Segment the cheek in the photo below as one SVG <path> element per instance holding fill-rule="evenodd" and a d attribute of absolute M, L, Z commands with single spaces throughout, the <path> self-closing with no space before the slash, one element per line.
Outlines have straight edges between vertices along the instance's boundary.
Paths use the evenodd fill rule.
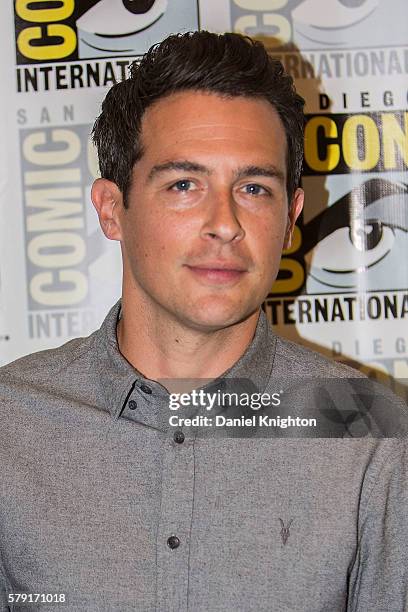
<path fill-rule="evenodd" d="M 190 224 L 185 223 L 183 219 L 163 214 L 157 215 L 150 214 L 138 219 L 132 227 L 137 229 L 132 230 L 128 227 L 126 231 L 127 236 L 126 243 L 128 252 L 133 260 L 133 264 L 137 265 L 138 261 L 142 261 L 146 265 L 157 267 L 160 262 L 160 267 L 164 267 L 176 258 L 181 253 L 193 234 L 193 229 Z"/>
<path fill-rule="evenodd" d="M 259 230 L 254 241 L 252 250 L 258 260 L 261 261 L 264 267 L 270 270 L 278 265 L 283 247 L 285 225 L 279 222 L 278 222 L 270 226 L 265 226 Z"/>

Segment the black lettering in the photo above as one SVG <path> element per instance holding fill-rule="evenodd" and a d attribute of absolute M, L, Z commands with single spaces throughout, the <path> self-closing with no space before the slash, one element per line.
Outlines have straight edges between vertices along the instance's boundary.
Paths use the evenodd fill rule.
<path fill-rule="evenodd" d="M 107 62 L 105 68 L 103 84 L 105 86 L 109 84 L 114 84 L 116 83 L 116 79 L 114 71 L 111 62 Z"/>
<path fill-rule="evenodd" d="M 299 299 L 297 303 L 298 305 L 298 314 L 300 323 L 304 323 L 304 317 L 306 317 L 307 322 L 312 322 L 312 317 L 310 312 L 311 310 L 311 303 L 307 300 L 305 300 Z"/>
<path fill-rule="evenodd" d="M 278 318 L 278 310 L 281 305 L 281 300 L 277 301 L 273 300 L 275 301 L 269 301 L 265 304 L 270 310 L 270 318 L 273 325 L 279 324 L 278 323 L 279 319 Z"/>
<path fill-rule="evenodd" d="M 32 91 L 37 91 L 38 89 L 38 73 L 36 68 L 34 68 L 31 72 L 29 68 L 25 68 L 24 71 L 24 92 L 28 92 L 29 90 L 29 86 L 31 86 Z"/>
<path fill-rule="evenodd" d="M 294 318 L 293 317 L 293 305 L 295 302 L 295 300 L 291 299 L 287 300 L 283 300 L 283 307 L 284 323 L 287 324 L 295 324 L 296 322 Z"/>
<path fill-rule="evenodd" d="M 393 294 L 393 298 L 392 303 L 390 298 L 388 295 L 384 295 L 384 318 L 388 319 L 389 318 L 389 314 L 391 311 L 392 317 L 392 318 L 396 319 L 398 315 L 397 312 L 397 295 Z"/>
<path fill-rule="evenodd" d="M 406 315 L 408 315 L 408 294 L 405 294 L 403 297 L 401 309 L 401 318 L 405 318 Z"/>
<path fill-rule="evenodd" d="M 100 85 L 100 67 L 99 63 L 97 63 L 93 66 L 89 64 L 86 65 L 86 69 L 87 87 L 94 85 L 99 87 Z"/>
<path fill-rule="evenodd" d="M 361 92 L 361 104 L 362 108 L 369 108 L 371 105 L 369 99 L 370 95 L 369 92 L 365 91 L 363 92 Z"/>
<path fill-rule="evenodd" d="M 83 76 L 83 68 L 80 64 L 75 64 L 70 66 L 70 76 L 71 88 L 75 88 L 77 87 L 76 83 L 78 83 L 78 88 L 82 88 L 84 87 Z"/>
<path fill-rule="evenodd" d="M 319 96 L 319 108 L 322 110 L 330 109 L 331 103 L 330 99 L 328 95 L 324 93 L 320 93 Z"/>
<path fill-rule="evenodd" d="M 344 297 L 343 299 L 346 304 L 348 307 L 348 320 L 354 320 L 354 304 L 356 301 L 356 297 Z"/>
<path fill-rule="evenodd" d="M 393 99 L 393 95 L 391 91 L 388 90 L 384 92 L 383 97 L 383 102 L 385 106 L 393 106 L 394 102 Z"/>
<path fill-rule="evenodd" d="M 381 304 L 380 299 L 376 296 L 372 296 L 368 299 L 367 304 L 367 312 L 370 319 L 376 319 L 380 318 L 381 314 Z"/>
<path fill-rule="evenodd" d="M 66 82 L 66 67 L 67 66 L 64 65 L 60 66 L 56 66 L 55 69 L 56 87 L 58 90 L 61 89 L 66 89 L 68 88 L 68 84 Z"/>
<path fill-rule="evenodd" d="M 338 298 L 334 298 L 332 308 L 331 317 L 331 321 L 335 321 L 336 319 L 345 320 L 345 319 L 341 306 L 340 299 Z"/>
<path fill-rule="evenodd" d="M 52 66 L 41 66 L 38 71 L 42 74 L 43 78 L 43 87 L 46 92 L 50 89 L 49 76 L 49 75 L 52 70 Z"/>
<path fill-rule="evenodd" d="M 318 323 L 320 319 L 326 322 L 328 321 L 328 305 L 327 298 L 322 299 L 324 300 L 315 299 L 315 319 Z"/>
<path fill-rule="evenodd" d="M 117 61 L 116 64 L 120 67 L 121 71 L 121 80 L 125 80 L 127 76 L 126 73 L 126 68 L 128 67 L 129 63 L 128 61 Z"/>

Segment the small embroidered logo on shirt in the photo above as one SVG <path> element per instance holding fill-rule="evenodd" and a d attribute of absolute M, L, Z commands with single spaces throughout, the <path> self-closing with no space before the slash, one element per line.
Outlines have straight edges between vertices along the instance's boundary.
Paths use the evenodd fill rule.
<path fill-rule="evenodd" d="M 283 520 L 279 517 L 280 524 L 281 522 L 281 528 L 282 526 L 280 533 L 282 540 L 282 541 L 285 546 L 290 535 L 290 527 L 293 521 L 291 518 L 287 526 L 285 527 Z"/>

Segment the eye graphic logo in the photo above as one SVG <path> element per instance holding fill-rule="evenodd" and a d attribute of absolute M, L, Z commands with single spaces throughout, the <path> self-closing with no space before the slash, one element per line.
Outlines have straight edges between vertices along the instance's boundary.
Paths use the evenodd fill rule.
<path fill-rule="evenodd" d="M 77 20 L 77 28 L 79 44 L 79 57 L 94 57 L 100 55 L 120 54 L 135 55 L 141 52 L 140 45 L 140 35 L 160 21 L 165 14 L 168 6 L 168 0 L 101 0 Z"/>
<path fill-rule="evenodd" d="M 307 293 L 328 293 L 340 290 L 347 292 L 355 291 L 360 285 L 364 274 L 364 290 L 406 289 L 408 279 L 406 269 L 400 262 L 405 261 L 408 244 L 408 185 L 377 178 L 369 180 L 355 188 L 317 216 L 304 226 L 304 241 L 302 249 L 308 268 L 308 276 L 306 286 Z M 361 202 L 361 208 L 355 209 L 355 202 Z"/>
<path fill-rule="evenodd" d="M 179 0 L 171 2 L 167 0 L 73 0 L 46 2 L 39 0 L 20 0 L 14 4 L 15 24 L 16 61 L 18 65 L 73 61 L 90 58 L 95 59 L 110 57 L 131 57 L 143 55 L 152 45 L 173 33 L 200 29 L 198 6 L 198 0 Z"/>
<path fill-rule="evenodd" d="M 333 45 L 337 45 L 343 41 L 345 35 L 343 31 L 357 25 L 364 21 L 379 7 L 381 0 L 305 0 L 292 11 L 292 18 L 296 32 L 309 41 L 322 44 Z"/>

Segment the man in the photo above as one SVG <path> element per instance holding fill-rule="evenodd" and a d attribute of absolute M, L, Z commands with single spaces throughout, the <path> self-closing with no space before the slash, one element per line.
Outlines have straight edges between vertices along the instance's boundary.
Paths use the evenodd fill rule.
<path fill-rule="evenodd" d="M 2 609 L 20 610 L 23 594 L 28 609 L 179 611 L 192 611 L 363 612 L 407 610 L 407 460 L 405 439 L 348 434 L 348 439 L 273 434 L 259 436 L 257 428 L 241 434 L 216 435 L 213 427 L 168 426 L 172 398 L 179 398 L 180 379 L 188 390 L 248 388 L 280 401 L 284 380 L 347 380 L 358 374 L 278 337 L 271 330 L 260 307 L 277 274 L 282 248 L 288 247 L 304 199 L 299 184 L 302 155 L 303 102 L 279 63 L 269 59 L 263 46 L 239 35 L 198 32 L 170 37 L 133 65 L 130 78 L 110 89 L 94 129 L 102 176 L 93 186 L 92 198 L 105 236 L 121 243 L 123 262 L 123 294 L 99 330 L 87 338 L 74 340 L 58 349 L 29 356 L 1 369 L 1 434 L 0 577 Z M 312 401 L 291 408 L 318 415 Z M 229 412 L 222 402 L 212 409 L 220 416 Z M 314 398 L 305 383 L 299 396 Z"/>

